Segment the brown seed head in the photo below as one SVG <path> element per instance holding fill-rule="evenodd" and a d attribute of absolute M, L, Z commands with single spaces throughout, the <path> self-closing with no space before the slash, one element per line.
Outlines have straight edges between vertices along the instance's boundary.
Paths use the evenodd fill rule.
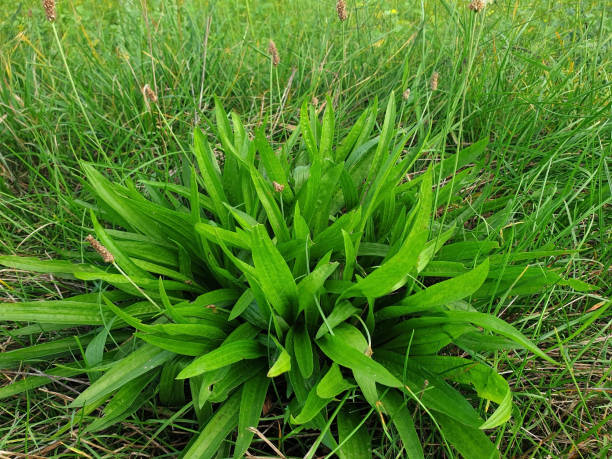
<path fill-rule="evenodd" d="M 93 249 L 99 253 L 103 260 L 107 263 L 114 263 L 114 258 L 110 251 L 97 240 L 90 234 L 86 237 L 86 241 L 89 242 Z"/>
<path fill-rule="evenodd" d="M 436 71 L 434 71 L 431 78 L 430 87 L 432 91 L 436 91 L 438 88 L 439 73 Z"/>
<path fill-rule="evenodd" d="M 273 405 L 272 400 L 268 397 L 265 398 L 264 404 L 262 408 L 262 413 L 264 416 L 268 414 L 268 413 L 271 409 Z"/>
<path fill-rule="evenodd" d="M 410 96 L 411 91 L 410 88 L 407 88 L 402 94 L 402 96 L 404 100 L 408 100 Z"/>
<path fill-rule="evenodd" d="M 225 155 L 223 152 L 216 149 L 214 149 L 213 152 L 215 158 L 219 166 L 221 167 L 224 165 L 225 161 Z"/>
<path fill-rule="evenodd" d="M 273 65 L 276 66 L 280 63 L 280 59 L 279 55 L 278 50 L 273 40 L 270 40 L 269 43 L 268 51 L 271 57 Z"/>
<path fill-rule="evenodd" d="M 56 17 L 56 5 L 55 0 L 43 0 L 42 4 L 45 11 L 46 17 L 48 21 L 53 22 L 55 21 Z"/>
<path fill-rule="evenodd" d="M 472 1 L 469 5 L 469 9 L 478 12 L 482 11 L 485 7 L 487 2 L 485 1 L 487 0 L 472 0 Z"/>
<path fill-rule="evenodd" d="M 337 10 L 338 17 L 340 21 L 345 21 L 348 17 L 346 9 L 346 4 L 344 0 L 337 0 L 336 8 Z"/>
<path fill-rule="evenodd" d="M 275 191 L 279 193 L 281 193 L 284 189 L 285 187 L 286 186 L 278 183 L 279 182 L 273 181 L 273 186 Z"/>
<path fill-rule="evenodd" d="M 157 103 L 158 99 L 157 95 L 150 86 L 149 84 L 145 84 L 142 89 L 142 93 L 144 98 L 147 105 L 148 106 L 150 102 L 154 103 Z"/>

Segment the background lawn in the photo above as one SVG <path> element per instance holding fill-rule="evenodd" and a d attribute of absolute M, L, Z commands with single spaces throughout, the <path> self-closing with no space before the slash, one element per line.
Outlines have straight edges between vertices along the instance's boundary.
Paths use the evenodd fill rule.
<path fill-rule="evenodd" d="M 557 368 L 535 358 L 524 360 L 511 352 L 498 355 L 493 363 L 514 389 L 516 406 L 511 421 L 491 433 L 503 454 L 518 457 L 608 457 L 612 443 L 611 356 L 609 298 L 611 289 L 612 117 L 612 11 L 603 0 L 498 0 L 479 13 L 470 10 L 465 0 L 347 1 L 348 20 L 339 22 L 334 0 L 256 0 L 234 1 L 172 0 L 59 0 L 55 34 L 38 1 L 5 1 L 0 11 L 0 254 L 81 259 L 90 224 L 80 160 L 92 162 L 111 179 L 123 183 L 152 179 L 175 182 L 189 164 L 194 125 L 208 133 L 216 95 L 252 129 L 267 118 L 268 138 L 277 146 L 295 130 L 302 101 L 307 98 L 322 112 L 328 95 L 338 116 L 338 135 L 343 137 L 362 110 L 376 99 L 383 109 L 392 93 L 397 100 L 401 128 L 420 124 L 419 136 L 429 135 L 426 156 L 415 165 L 414 173 L 484 137 L 490 138 L 480 176 L 464 194 L 476 207 L 478 217 L 468 223 L 489 233 L 488 239 L 521 251 L 554 248 L 580 251 L 551 260 L 568 276 L 596 285 L 599 289 L 579 294 L 565 286 L 555 286 L 533 297 L 510 297 L 488 305 L 489 310 L 508 320 L 563 365 Z M 0 402 L 0 455 L 126 457 L 132 454 L 174 456 L 197 427 L 191 409 L 173 410 L 152 402 L 117 426 L 97 434 L 60 428 L 70 422 L 73 411 L 65 408 L 87 381 L 69 378 Z M 58 299 L 83 290 L 84 284 L 0 268 L 0 301 Z M 0 351 L 33 344 L 49 334 L 16 336 L 9 327 L 0 325 Z M 401 450 L 398 438 L 383 435 L 375 450 L 376 457 L 395 457 Z M 424 418 L 420 427 L 427 454 L 440 456 L 448 454 L 437 442 Z M 270 418 L 259 428 L 280 445 L 274 419 L 283 407 L 272 407 Z M 0 369 L 0 386 L 33 369 Z M 281 63 L 272 66 L 268 51 L 270 38 L 276 43 Z M 500 213 L 512 223 L 497 229 L 489 218 Z M 145 84 L 156 94 L 156 102 L 142 96 Z M 262 455 L 272 453 L 262 442 Z M 306 435 L 299 440 L 305 444 L 313 440 Z"/>

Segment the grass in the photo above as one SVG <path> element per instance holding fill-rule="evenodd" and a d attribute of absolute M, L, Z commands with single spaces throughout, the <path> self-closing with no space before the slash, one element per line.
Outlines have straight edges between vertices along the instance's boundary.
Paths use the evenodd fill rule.
<path fill-rule="evenodd" d="M 339 23 L 333 2 L 191 2 L 59 2 L 56 37 L 37 2 L 19 2 L 0 12 L 0 145 L 0 252 L 49 258 L 64 256 L 82 260 L 82 242 L 91 224 L 82 202 L 89 200 L 78 160 L 92 161 L 111 178 L 122 183 L 143 178 L 174 181 L 185 169 L 182 153 L 189 150 L 194 125 L 209 131 L 215 94 L 252 129 L 267 116 L 268 137 L 278 146 L 297 124 L 301 100 L 317 98 L 320 107 L 330 95 L 338 118 L 337 129 L 342 137 L 368 103 L 376 97 L 383 108 L 392 90 L 398 95 L 410 88 L 409 99 L 398 101 L 399 127 L 421 126 L 421 136 L 430 130 L 427 154 L 414 168 L 417 172 L 485 136 L 490 137 L 487 165 L 466 192 L 466 203 L 478 206 L 469 226 L 520 251 L 548 248 L 579 249 L 578 253 L 554 260 L 566 275 L 599 286 L 597 291 L 580 294 L 559 284 L 532 297 L 508 297 L 488 304 L 489 310 L 511 322 L 563 365 L 556 367 L 508 353 L 494 363 L 514 389 L 516 408 L 511 422 L 491 433 L 504 455 L 522 457 L 606 457 L 611 442 L 609 313 L 603 310 L 610 294 L 611 112 L 609 12 L 596 1 L 498 1 L 477 15 L 462 2 L 348 2 L 349 20 Z M 152 455 L 176 454 L 188 439 L 184 433 L 198 428 L 189 412 L 177 413 L 151 403 L 113 430 L 94 435 L 70 431 L 57 435 L 58 426 L 68 424 L 72 412 L 65 405 L 85 381 L 59 380 L 55 385 L 1 402 L 0 450 L 24 454 L 119 456 L 141 449 Z M 82 291 L 83 285 L 48 276 L 38 276 L 2 269 L 2 297 L 8 301 L 63 297 Z M 373 452 L 383 458 L 400 452 L 399 439 L 383 437 Z M 31 344 L 4 327 L 2 347 L 9 349 Z M 494 216 L 500 202 L 513 224 L 496 228 Z M 157 92 L 158 102 L 147 107 L 140 89 L 147 83 Z M 274 418 L 259 427 L 275 444 L 279 441 Z M 280 65 L 272 66 L 266 48 L 271 37 L 279 49 Z M 432 73 L 439 72 L 438 90 L 429 89 Z M 428 444 L 429 451 L 444 454 L 437 444 Z M 7 381 L 19 375 L 3 369 Z M 298 438 L 307 446 L 312 438 Z"/>

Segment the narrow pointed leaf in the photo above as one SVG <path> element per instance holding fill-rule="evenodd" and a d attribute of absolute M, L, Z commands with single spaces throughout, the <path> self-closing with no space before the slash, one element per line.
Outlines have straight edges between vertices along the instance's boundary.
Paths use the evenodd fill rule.
<path fill-rule="evenodd" d="M 257 427 L 261 416 L 267 393 L 270 379 L 263 374 L 259 374 L 246 382 L 242 388 L 240 406 L 238 426 L 238 431 L 234 453 L 234 458 L 241 458 L 249 447 L 254 434 L 248 427 Z"/>
<path fill-rule="evenodd" d="M 176 378 L 183 379 L 195 376 L 205 372 L 215 370 L 227 366 L 245 359 L 252 359 L 264 355 L 262 348 L 256 341 L 250 340 L 238 340 L 224 344 L 218 348 L 196 359 L 184 368 Z"/>
<path fill-rule="evenodd" d="M 214 415 L 203 429 L 184 455 L 184 459 L 209 459 L 215 456 L 218 451 L 220 446 L 232 430 L 234 430 L 238 423 L 241 401 L 241 394 L 240 391 L 234 394 L 224 403 L 217 409 Z"/>
<path fill-rule="evenodd" d="M 347 368 L 354 369 L 367 373 L 377 382 L 384 385 L 392 387 L 401 387 L 402 383 L 385 368 L 379 363 L 352 347 L 347 345 L 345 342 L 334 336 L 328 334 L 316 342 L 322 351 L 332 360 L 338 364 Z"/>
<path fill-rule="evenodd" d="M 148 344 L 144 344 L 127 356 L 117 362 L 101 377 L 75 399 L 70 406 L 75 407 L 82 407 L 114 391 L 133 379 L 137 378 L 141 375 L 150 371 L 174 357 L 175 354 L 152 345 Z"/>
<path fill-rule="evenodd" d="M 339 367 L 336 363 L 333 363 L 316 387 L 317 395 L 322 398 L 332 398 L 355 386 L 344 378 L 341 373 Z"/>
<path fill-rule="evenodd" d="M 432 310 L 436 307 L 443 306 L 468 297 L 478 290 L 486 279 L 489 268 L 489 258 L 469 272 L 445 281 L 437 283 L 402 300 L 400 305 L 386 307 L 376 314 L 377 320 L 385 320 L 416 312 Z"/>
<path fill-rule="evenodd" d="M 252 237 L 252 255 L 258 279 L 265 294 L 268 300 L 272 306 L 282 318 L 288 319 L 294 316 L 297 304 L 297 289 L 294 278 L 285 261 L 270 239 L 263 225 L 259 225 L 253 228 Z"/>

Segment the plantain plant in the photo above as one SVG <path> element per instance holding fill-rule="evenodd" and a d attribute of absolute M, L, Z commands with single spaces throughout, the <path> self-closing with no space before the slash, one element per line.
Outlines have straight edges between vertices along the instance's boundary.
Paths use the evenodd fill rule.
<path fill-rule="evenodd" d="M 143 180 L 139 185 L 110 183 L 92 164 L 82 164 L 87 186 L 97 202 L 88 204 L 96 239 L 88 238 L 108 263 L 102 263 L 90 252 L 91 263 L 0 256 L 0 265 L 93 282 L 91 292 L 62 300 L 0 304 L 0 320 L 31 323 L 11 331 L 17 336 L 82 327 L 77 334 L 2 353 L 0 364 L 5 367 L 81 354 L 77 362 L 58 365 L 37 376 L 22 379 L 0 389 L 3 398 L 49 383 L 56 378 L 87 374 L 92 383 L 70 405 L 85 416 L 105 404 L 99 416 L 85 428 L 90 431 L 105 429 L 131 415 L 154 396 L 163 404 L 192 408 L 201 428 L 183 452 L 186 458 L 212 457 L 219 452 L 241 458 L 251 445 L 267 399 L 272 403 L 288 439 L 305 430 L 318 432 L 304 454 L 311 458 L 321 445 L 342 458 L 370 457 L 372 424 L 380 423 L 383 432 L 394 429 L 408 457 L 423 457 L 423 429 L 415 428 L 415 415 L 431 417 L 429 425 L 450 454 L 481 458 L 500 455 L 485 432 L 504 423 L 511 417 L 512 397 L 507 381 L 486 361 L 494 352 L 516 349 L 553 361 L 515 328 L 487 311 L 496 298 L 533 293 L 552 283 L 570 283 L 553 271 L 540 266 L 533 260 L 562 252 L 514 253 L 483 237 L 468 224 L 478 205 L 463 206 L 459 190 L 476 178 L 486 138 L 407 179 L 429 144 L 421 126 L 402 130 L 397 128 L 394 96 L 390 97 L 381 129 L 376 133 L 377 104 L 366 109 L 343 139 L 336 143 L 335 117 L 330 100 L 320 121 L 313 107 L 302 105 L 299 125 L 276 152 L 261 129 L 248 134 L 236 113 L 228 116 L 218 103 L 215 109 L 218 146 L 213 149 L 200 129 L 194 132 L 193 164 L 183 170 L 181 184 Z M 503 208 L 491 217 L 498 226 L 505 224 Z"/>

